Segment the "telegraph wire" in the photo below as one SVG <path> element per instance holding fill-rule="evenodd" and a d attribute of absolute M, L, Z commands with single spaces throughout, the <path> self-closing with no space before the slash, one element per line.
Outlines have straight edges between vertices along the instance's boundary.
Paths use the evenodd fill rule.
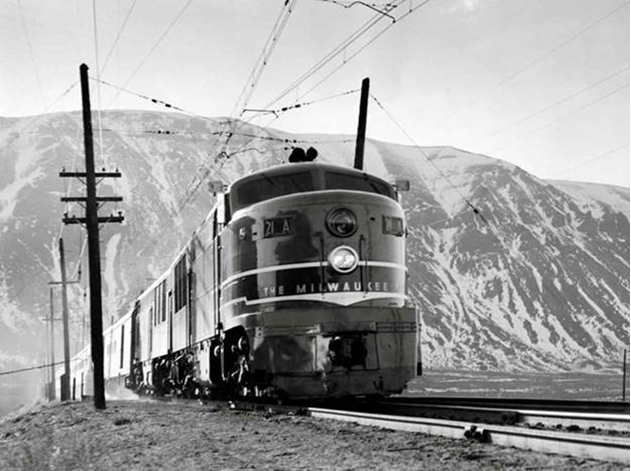
<path fill-rule="evenodd" d="M 134 71 L 130 75 L 123 84 L 122 88 L 126 87 L 127 85 L 138 72 L 164 39 L 179 20 L 184 13 L 188 8 L 192 2 L 192 0 L 187 0 L 186 4 L 183 6 L 176 16 L 168 26 L 167 28 L 140 62 Z M 120 90 L 110 102 L 107 107 L 109 107 L 117 99 L 120 94 Z"/>
<path fill-rule="evenodd" d="M 104 128 L 104 131 L 129 136 L 139 136 L 148 134 L 169 136 L 173 135 L 184 136 L 224 136 L 228 134 L 256 139 L 293 144 L 301 144 L 343 143 L 350 142 L 354 142 L 355 138 L 341 139 L 330 139 L 326 140 L 306 139 L 299 139 L 268 136 L 246 133 L 232 133 L 228 131 L 206 132 L 175 131 L 158 129 L 154 130 L 148 130 L 136 132 L 128 132 L 116 129 Z"/>
<path fill-rule="evenodd" d="M 10 371 L 0 372 L 0 376 L 10 375 L 24 372 L 42 369 L 47 368 L 54 366 L 63 365 L 65 361 L 59 361 L 59 362 L 24 368 Z M 74 358 L 70 361 L 74 362 L 81 361 L 77 358 Z"/>
<path fill-rule="evenodd" d="M 104 62 L 99 71 L 101 75 L 105 70 L 113 53 L 115 48 L 119 41 L 122 33 L 125 28 L 130 17 L 135 7 L 137 0 L 133 0 L 133 1 L 124 19 L 122 24 L 119 29 L 111 47 Z"/>
<path fill-rule="evenodd" d="M 587 160 L 583 161 L 577 165 L 563 171 L 563 172 L 555 174 L 552 178 L 556 178 L 559 176 L 563 175 L 583 166 L 610 155 L 630 146 L 630 143 L 627 143 L 612 149 Z"/>
<path fill-rule="evenodd" d="M 488 134 L 482 137 L 477 140 L 466 145 L 468 147 L 475 145 L 499 134 L 503 133 L 507 130 L 544 113 L 572 99 L 597 86 L 605 82 L 629 69 L 628 63 L 626 66 L 616 72 L 605 77 L 560 100 L 544 108 L 526 116 L 498 130 Z"/>
<path fill-rule="evenodd" d="M 24 132 L 41 119 L 42 119 L 45 114 L 49 112 L 51 108 L 55 105 L 63 98 L 73 90 L 79 82 L 78 80 L 74 82 L 63 92 L 49 105 L 47 106 L 41 114 L 35 116 L 28 122 L 26 124 L 23 128 L 19 129 L 19 132 Z"/>
<path fill-rule="evenodd" d="M 102 110 L 101 93 L 100 83 L 97 83 L 97 94 L 98 106 L 97 111 L 98 119 L 99 141 L 99 148 L 101 160 L 104 166 L 106 163 L 103 146 L 102 123 L 101 108 Z M 96 0 L 92 0 L 93 33 L 97 78 L 100 77 L 98 38 L 97 19 Z"/>
<path fill-rule="evenodd" d="M 486 98 L 492 94 L 498 89 L 550 56 L 563 47 L 576 39 L 595 26 L 616 13 L 630 2 L 627 0 L 603 16 L 586 26 L 569 38 L 563 41 L 541 55 L 499 82 L 491 90 L 487 91 L 468 101 L 465 107 L 450 115 L 444 118 L 437 126 L 441 127 L 447 122 L 467 109 L 474 103 L 476 103 Z"/>
<path fill-rule="evenodd" d="M 29 53 L 30 57 L 33 67 L 38 88 L 43 101 L 46 102 L 46 100 L 38 68 L 35 60 L 35 56 L 29 32 L 24 14 L 23 8 L 21 0 L 17 0 L 17 3 L 22 25 L 25 35 Z"/>
<path fill-rule="evenodd" d="M 162 100 L 150 97 L 123 87 L 124 86 L 118 86 L 97 77 L 92 79 L 100 83 L 107 85 L 115 89 L 119 90 L 119 92 L 125 92 L 136 96 L 140 98 L 151 102 L 158 105 L 161 105 L 167 108 L 172 109 L 188 114 L 200 117 L 202 117 L 201 115 L 185 110 Z"/>
<path fill-rule="evenodd" d="M 406 137 L 420 153 L 428 163 L 430 163 L 446 182 L 451 186 L 453 190 L 457 192 L 473 212 L 477 216 L 486 224 L 489 224 L 487 220 L 482 213 L 462 192 L 436 164 L 429 157 L 425 152 L 414 140 L 410 135 L 393 117 L 373 94 L 369 94 L 375 103 L 376 103 L 395 125 Z"/>
<path fill-rule="evenodd" d="M 541 131 L 559 122 L 584 110 L 589 107 L 598 103 L 608 98 L 622 90 L 629 87 L 629 83 L 627 83 L 600 97 L 584 105 L 577 109 L 565 114 L 542 126 L 517 137 L 516 141 L 514 141 L 506 145 L 494 148 L 489 151 L 491 153 L 499 151 L 511 147 L 524 138 Z"/>

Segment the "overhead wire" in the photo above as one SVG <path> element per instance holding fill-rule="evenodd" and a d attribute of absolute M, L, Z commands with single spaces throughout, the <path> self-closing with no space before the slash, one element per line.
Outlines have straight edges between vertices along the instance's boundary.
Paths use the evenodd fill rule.
<path fill-rule="evenodd" d="M 508 144 L 491 149 L 489 152 L 497 152 L 507 148 L 511 147 L 524 138 L 541 131 L 551 126 L 592 106 L 610 97 L 624 89 L 629 87 L 629 83 L 627 83 L 602 96 L 585 104 L 580 107 L 553 120 L 544 125 L 519 136 Z"/>
<path fill-rule="evenodd" d="M 27 367 L 15 370 L 7 371 L 0 372 L 0 376 L 4 376 L 9 375 L 25 372 L 48 368 L 52 366 L 56 366 L 61 365 L 65 363 L 63 360 L 58 362 L 41 365 L 31 367 Z M 72 362 L 81 361 L 77 357 L 70 360 Z"/>
<path fill-rule="evenodd" d="M 245 111 L 251 111 L 255 112 L 259 115 L 266 114 L 272 114 L 277 117 L 282 113 L 295 109 L 302 108 L 313 104 L 356 93 L 360 92 L 360 89 L 354 89 L 348 91 L 339 93 L 326 97 L 305 102 L 295 102 L 294 104 L 286 106 L 279 108 L 269 110 L 265 109 L 247 110 Z M 254 116 L 252 119 L 256 118 L 258 116 Z"/>
<path fill-rule="evenodd" d="M 501 80 L 489 90 L 469 100 L 465 106 L 459 110 L 444 118 L 436 125 L 440 127 L 469 108 L 473 104 L 478 102 L 490 96 L 497 90 L 552 55 L 560 49 L 578 38 L 594 27 L 607 19 L 629 4 L 629 0 L 624 1 L 624 2 L 589 24 L 568 38 L 562 41 L 556 45 L 506 77 Z"/>
<path fill-rule="evenodd" d="M 183 7 L 179 11 L 175 17 L 171 22 L 166 29 L 161 35 L 148 52 L 141 60 L 137 66 L 134 70 L 128 77 L 123 84 L 121 88 L 127 87 L 127 85 L 135 76 L 140 70 L 172 29 L 182 16 L 188 8 L 192 2 L 192 0 L 187 0 Z M 120 96 L 120 90 L 112 99 L 107 106 L 108 107 Z"/>
<path fill-rule="evenodd" d="M 371 93 L 370 96 L 380 109 L 384 112 L 397 128 L 401 131 L 414 147 L 423 157 L 428 163 L 430 163 L 439 174 L 449 185 L 455 191 L 460 195 L 463 200 L 476 216 L 478 216 L 485 224 L 489 223 L 482 213 L 464 194 L 434 162 L 416 142 L 411 136 L 387 110 L 379 100 Z"/>
<path fill-rule="evenodd" d="M 93 79 L 98 82 L 107 85 L 122 92 L 125 92 L 133 95 L 156 104 L 161 105 L 167 108 L 172 109 L 188 114 L 200 117 L 202 117 L 202 115 L 183 109 L 164 101 L 154 98 L 148 96 L 114 84 L 104 80 L 97 77 Z"/>
<path fill-rule="evenodd" d="M 628 64 L 621 69 L 563 98 L 541 109 L 515 121 L 505 126 L 500 129 L 487 134 L 478 139 L 467 144 L 465 147 L 472 146 L 503 133 L 508 130 L 531 119 L 540 115 L 575 98 L 622 73 L 630 68 Z"/>
<path fill-rule="evenodd" d="M 297 0 L 291 0 L 284 3 L 282 8 L 259 56 L 236 102 L 231 116 L 235 116 L 239 110 L 239 116 L 243 115 L 244 110 L 248 105 L 253 93 L 270 58 L 286 26 L 290 16 L 295 7 Z"/>
<path fill-rule="evenodd" d="M 572 167 L 554 175 L 552 178 L 556 178 L 562 175 L 564 175 L 572 171 L 585 165 L 601 159 L 608 156 L 613 154 L 621 150 L 630 146 L 630 143 L 626 143 L 613 149 L 607 151 L 587 160 L 581 162 L 575 166 Z"/>
<path fill-rule="evenodd" d="M 37 65 L 35 58 L 34 50 L 32 44 L 29 31 L 25 17 L 21 0 L 16 0 L 21 21 L 25 36 L 30 58 L 31 60 L 38 88 L 43 102 L 45 103 L 47 100 L 43 90 L 42 83 Z"/>
<path fill-rule="evenodd" d="M 286 0 L 283 5 L 274 25 L 252 70 L 235 104 L 232 112 L 230 116 L 240 118 L 245 111 L 254 92 L 262 74 L 273 52 L 293 10 L 297 0 Z M 219 156 L 225 155 L 232 136 L 229 133 L 219 152 Z M 238 121 L 227 121 L 226 127 L 234 132 L 233 124 L 237 124 L 238 128 Z"/>
<path fill-rule="evenodd" d="M 104 62 L 99 71 L 99 75 L 102 75 L 105 70 L 114 51 L 118 43 L 130 17 L 136 5 L 137 0 L 133 0 L 127 13 L 120 27 L 108 52 Z"/>
<path fill-rule="evenodd" d="M 347 47 L 352 44 L 383 18 L 383 15 L 378 13 L 365 23 L 345 40 L 337 46 L 317 63 L 305 72 L 300 78 L 296 80 L 289 86 L 275 99 L 267 104 L 264 108 L 270 108 L 277 102 L 310 77 L 341 53 L 345 52 Z M 341 68 L 347 64 L 360 53 L 394 25 L 394 21 L 374 36 L 350 57 L 346 59 L 336 68 L 323 79 L 305 93 L 295 100 L 294 104 L 284 108 L 291 109 L 303 98 Z M 410 4 L 409 10 L 395 20 L 399 22 L 432 0 L 424 0 L 420 4 L 413 6 Z M 390 11 L 406 0 L 400 0 L 399 2 L 391 5 Z M 265 127 L 269 126 L 274 120 L 278 118 L 278 114 L 275 113 L 275 118 L 270 121 Z M 220 167 L 225 163 L 225 159 L 220 163 Z M 242 145 L 242 147 L 248 145 L 249 141 Z M 222 152 L 223 157 L 229 154 Z"/>
<path fill-rule="evenodd" d="M 298 79 L 288 87 L 275 99 L 262 108 L 266 109 L 270 108 L 283 97 L 294 89 L 329 62 L 341 53 L 345 51 L 347 47 L 358 39 L 377 23 L 385 17 L 382 13 L 377 13 L 363 25 L 307 71 Z M 222 147 L 216 159 L 219 169 L 221 169 L 229 155 L 226 151 L 227 145 L 232 138 L 229 134 L 226 141 Z M 350 60 L 356 56 L 390 28 L 395 23 L 391 23 L 354 53 Z M 185 193 L 185 197 L 181 206 L 186 205 L 190 199 L 190 194 L 195 192 L 201 184 L 194 180 Z M 424 0 L 419 4 L 414 6 L 410 5 L 409 11 L 399 17 L 397 22 L 408 16 L 419 8 L 430 2 L 432 0 Z M 406 0 L 400 0 L 391 6 L 391 10 Z M 210 171 L 208 169 L 201 177 L 202 180 L 206 178 Z M 249 141 L 243 144 L 236 152 L 249 145 Z M 343 64 L 335 69 L 333 73 L 350 61 L 346 60 Z M 321 81 L 316 86 L 309 90 L 309 93 L 323 82 Z M 296 100 L 295 104 L 307 94 L 303 94 L 300 98 Z M 325 79 L 332 75 L 331 72 Z M 290 108 L 294 105 L 292 105 L 286 108 Z"/>
<path fill-rule="evenodd" d="M 285 0 L 285 1 L 260 54 L 244 87 L 236 102 L 231 116 L 235 116 L 240 108 L 239 117 L 243 115 L 249 101 L 273 52 L 293 10 L 297 0 Z M 180 209 L 186 206 L 202 183 L 213 170 L 207 165 L 203 172 L 201 178 L 195 177 L 183 192 L 183 196 L 181 200 Z M 223 157 L 227 155 L 227 149 L 234 131 L 233 124 L 238 124 L 236 120 L 232 121 L 229 119 L 224 126 L 224 130 L 230 130 L 215 159 L 214 167 L 218 167 L 216 171 L 220 172 L 223 165 Z"/>
<path fill-rule="evenodd" d="M 410 141 L 421 154 L 438 172 L 447 182 L 463 199 L 468 207 L 472 210 L 474 214 L 480 218 L 485 225 L 497 238 L 502 245 L 510 251 L 510 243 L 511 239 L 506 233 L 501 226 L 497 224 L 491 225 L 487 219 L 483 215 L 479 208 L 468 199 L 464 195 L 429 157 L 425 153 L 422 149 L 411 137 L 374 96 L 371 93 L 371 97 L 384 112 Z M 542 283 L 541 291 L 542 295 L 545 290 L 555 299 L 559 302 L 564 301 L 551 289 Z M 590 160 L 595 160 L 615 152 L 630 144 L 627 144 L 600 155 Z M 455 215 L 438 221 L 434 221 L 431 225 L 449 220 L 464 214 L 464 210 Z M 572 243 L 581 250 L 584 250 L 577 242 L 572 240 Z M 601 264 L 607 271 L 611 271 L 605 265 Z M 563 297 L 563 293 L 559 294 Z M 566 303 L 569 300 L 565 299 Z"/>
<path fill-rule="evenodd" d="M 44 115 L 49 112 L 51 108 L 55 105 L 63 98 L 73 90 L 80 81 L 75 81 L 63 92 L 52 102 L 39 114 L 33 117 L 26 123 L 24 127 L 19 129 L 20 132 L 24 132 L 43 118 Z"/>
<path fill-rule="evenodd" d="M 310 93 L 333 75 L 340 69 L 345 66 L 361 53 L 365 49 L 369 46 L 385 33 L 396 24 L 398 24 L 404 19 L 431 1 L 432 0 L 424 0 L 419 4 L 410 8 L 407 12 L 396 19 L 396 23 L 390 23 L 350 56 L 345 58 L 345 60 L 318 82 L 305 92 L 298 97 L 298 101 Z"/>
<path fill-rule="evenodd" d="M 344 41 L 323 58 L 320 62 L 313 66 L 291 85 L 276 99 L 268 104 L 266 108 L 270 107 L 287 94 L 297 87 L 312 75 L 342 52 L 345 52 L 347 46 L 351 44 L 375 24 L 379 15 L 376 15 L 367 22 Z M 373 37 L 349 58 L 347 58 L 337 67 L 325 77 L 295 100 L 293 105 L 286 106 L 285 109 L 292 109 L 302 99 L 310 93 L 341 68 L 346 65 L 354 58 L 395 24 L 391 23 L 385 28 Z M 408 11 L 397 19 L 398 22 L 432 0 L 425 0 L 412 8 L 411 4 Z M 267 127 L 280 116 L 275 113 L 275 118 L 268 122 L 264 127 Z M 392 9 L 396 8 L 403 0 L 397 4 L 392 4 Z"/>
<path fill-rule="evenodd" d="M 384 20 L 384 15 L 377 13 L 364 23 L 349 36 L 336 46 L 308 69 L 300 76 L 284 89 L 272 100 L 266 104 L 263 108 L 271 108 L 305 81 L 319 70 L 341 54 L 350 46 L 381 21 Z M 406 0 L 397 0 L 389 10 L 391 11 Z"/>
<path fill-rule="evenodd" d="M 92 5 L 93 31 L 94 44 L 95 60 L 96 64 L 97 78 L 100 77 L 98 38 L 97 19 L 96 0 L 92 0 Z M 106 163 L 103 146 L 102 124 L 101 105 L 101 92 L 100 83 L 97 83 L 97 94 L 98 106 L 97 111 L 99 135 L 99 151 L 102 163 L 106 166 Z"/>

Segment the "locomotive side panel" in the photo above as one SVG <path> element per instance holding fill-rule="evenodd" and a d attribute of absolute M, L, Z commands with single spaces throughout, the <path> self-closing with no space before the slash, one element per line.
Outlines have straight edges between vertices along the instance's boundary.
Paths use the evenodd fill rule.
<path fill-rule="evenodd" d="M 169 326 L 167 314 L 166 277 L 159 281 L 153 290 L 153 299 L 150 300 L 153 306 L 151 321 L 151 334 L 152 340 L 151 357 L 154 358 L 166 355 L 169 349 Z"/>
<path fill-rule="evenodd" d="M 189 309 L 187 256 L 183 254 L 179 257 L 174 265 L 171 276 L 172 282 L 172 293 L 170 297 L 169 309 L 171 320 L 171 351 L 179 351 L 185 348 L 189 345 L 189 334 L 190 328 Z"/>
<path fill-rule="evenodd" d="M 151 357 L 151 326 L 153 315 L 153 304 L 150 300 L 153 293 L 146 292 L 139 298 L 139 310 L 137 315 L 138 325 L 138 344 L 139 356 L 138 360 L 144 362 L 149 361 Z"/>
<path fill-rule="evenodd" d="M 216 284 L 215 280 L 216 268 L 216 244 L 214 240 L 215 229 L 211 218 L 196 232 L 193 242 L 195 247 L 194 258 L 191 263 L 191 271 L 194 282 L 193 299 L 195 326 L 193 342 L 197 343 L 215 334 L 217 317 L 216 308 Z"/>

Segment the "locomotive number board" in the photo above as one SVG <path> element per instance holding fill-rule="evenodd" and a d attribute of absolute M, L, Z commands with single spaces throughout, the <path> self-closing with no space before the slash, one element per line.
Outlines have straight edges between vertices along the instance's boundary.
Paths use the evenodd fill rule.
<path fill-rule="evenodd" d="M 283 217 L 275 217 L 277 218 L 264 219 L 264 233 L 263 237 L 266 238 L 281 236 L 290 235 L 294 234 L 295 230 L 294 216 L 285 216 Z"/>

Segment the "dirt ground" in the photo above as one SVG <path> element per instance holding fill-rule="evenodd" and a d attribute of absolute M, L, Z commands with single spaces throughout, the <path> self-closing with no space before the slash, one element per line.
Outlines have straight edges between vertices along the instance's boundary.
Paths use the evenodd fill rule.
<path fill-rule="evenodd" d="M 608 470 L 629 469 L 618 464 L 553 455 L 407 432 L 398 432 L 347 423 L 295 415 L 234 411 L 211 405 L 159 403 L 139 400 L 135 401 L 109 401 L 105 411 L 96 411 L 91 403 L 40 405 L 0 420 L 0 470 L 145 470 L 149 469 L 182 470 L 234 469 L 307 470 L 412 470 L 499 469 Z"/>

